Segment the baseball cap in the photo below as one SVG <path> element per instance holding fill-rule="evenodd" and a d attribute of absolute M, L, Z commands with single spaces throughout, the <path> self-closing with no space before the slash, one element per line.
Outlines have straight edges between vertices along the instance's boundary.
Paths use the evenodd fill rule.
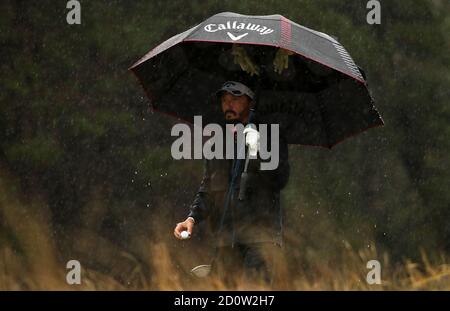
<path fill-rule="evenodd" d="M 250 97 L 253 101 L 255 95 L 253 91 L 250 88 L 243 84 L 239 82 L 233 81 L 228 81 L 224 83 L 220 89 L 216 91 L 216 96 L 220 96 L 223 91 L 227 91 L 233 95 L 238 96 L 246 95 Z"/>

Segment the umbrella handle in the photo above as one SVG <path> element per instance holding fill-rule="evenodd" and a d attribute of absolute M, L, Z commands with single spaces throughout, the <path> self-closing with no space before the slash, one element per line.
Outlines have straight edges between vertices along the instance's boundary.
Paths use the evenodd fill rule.
<path fill-rule="evenodd" d="M 249 157 L 247 153 L 246 158 L 246 160 L 244 170 L 241 175 L 240 186 L 239 195 L 238 197 L 240 201 L 245 200 L 246 196 L 245 197 L 247 186 L 248 176 L 247 169 L 249 161 Z"/>

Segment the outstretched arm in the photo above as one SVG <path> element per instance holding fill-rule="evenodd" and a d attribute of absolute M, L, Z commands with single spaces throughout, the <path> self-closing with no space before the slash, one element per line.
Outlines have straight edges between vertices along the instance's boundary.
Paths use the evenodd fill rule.
<path fill-rule="evenodd" d="M 198 191 L 194 198 L 193 202 L 190 207 L 188 217 L 192 217 L 196 222 L 200 222 L 208 216 L 209 211 L 208 206 L 210 206 L 210 194 L 211 172 L 210 163 L 207 159 L 204 162 L 204 169 L 202 181 Z"/>
<path fill-rule="evenodd" d="M 195 223 L 199 222 L 207 217 L 208 213 L 208 206 L 210 206 L 209 187 L 210 189 L 210 172 L 209 161 L 205 160 L 204 165 L 204 169 L 202 181 L 199 189 L 194 198 L 193 202 L 190 207 L 188 216 L 185 221 L 178 223 L 175 228 L 174 233 L 175 237 L 179 239 L 183 239 L 181 235 L 181 231 L 188 231 L 190 237 Z"/>

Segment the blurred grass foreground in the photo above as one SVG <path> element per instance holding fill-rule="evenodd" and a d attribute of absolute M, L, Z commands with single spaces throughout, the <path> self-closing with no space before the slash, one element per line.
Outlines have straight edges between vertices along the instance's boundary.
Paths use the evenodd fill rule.
<path fill-rule="evenodd" d="M 154 222 L 153 233 L 160 232 L 159 236 L 154 235 L 152 239 L 142 239 L 137 247 L 148 250 L 148 256 L 136 260 L 136 255 L 113 244 L 95 233 L 76 229 L 72 238 L 57 242 L 50 225 L 49 212 L 45 207 L 45 203 L 40 197 L 29 203 L 22 201 L 15 185 L 5 174 L 1 174 L 0 183 L 1 230 L 0 235 L 0 290 L 123 290 L 127 289 L 150 290 L 342 290 L 450 290 L 450 265 L 444 256 L 436 257 L 432 262 L 424 252 L 420 261 L 405 260 L 402 264 L 391 264 L 387 253 L 379 254 L 373 244 L 357 251 L 344 241 L 338 252 L 331 255 L 324 262 L 324 254 L 314 252 L 300 246 L 303 242 L 292 232 L 287 232 L 283 254 L 279 258 L 277 276 L 272 287 L 259 283 L 250 282 L 241 276 L 234 280 L 234 285 L 226 284 L 215 278 L 197 278 L 189 274 L 190 268 L 200 263 L 205 253 L 194 241 L 182 242 L 174 241 L 169 230 L 160 230 L 165 226 L 159 226 Z M 81 285 L 69 285 L 66 281 L 66 263 L 71 255 L 81 260 Z M 366 283 L 366 276 L 369 271 L 366 267 L 367 262 L 373 259 L 380 260 L 382 269 L 381 273 L 382 281 L 380 285 Z M 62 242 L 67 246 L 58 249 Z M 312 252 L 305 256 L 304 250 Z"/>

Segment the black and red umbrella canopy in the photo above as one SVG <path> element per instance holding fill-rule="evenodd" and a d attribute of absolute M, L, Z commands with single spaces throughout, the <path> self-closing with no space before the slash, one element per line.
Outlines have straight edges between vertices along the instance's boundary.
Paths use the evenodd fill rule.
<path fill-rule="evenodd" d="M 306 28 L 280 15 L 252 16 L 227 12 L 214 15 L 196 26 L 167 40 L 150 51 L 129 69 L 136 74 L 150 99 L 152 108 L 192 123 L 194 115 L 202 115 L 205 123 L 218 122 L 222 119 L 220 108 L 213 94 L 223 82 L 230 80 L 238 80 L 259 91 L 257 114 L 261 119 L 274 120 L 286 128 L 288 142 L 294 144 L 315 145 L 330 147 L 346 138 L 372 127 L 383 125 L 383 121 L 375 108 L 363 74 L 344 47 L 334 38 L 326 34 Z M 251 75 L 245 72 L 234 61 L 232 49 L 238 45 L 243 48 L 260 69 L 259 75 Z M 274 71 L 273 60 L 280 48 L 294 53 L 288 59 L 288 67 L 281 74 Z"/>

